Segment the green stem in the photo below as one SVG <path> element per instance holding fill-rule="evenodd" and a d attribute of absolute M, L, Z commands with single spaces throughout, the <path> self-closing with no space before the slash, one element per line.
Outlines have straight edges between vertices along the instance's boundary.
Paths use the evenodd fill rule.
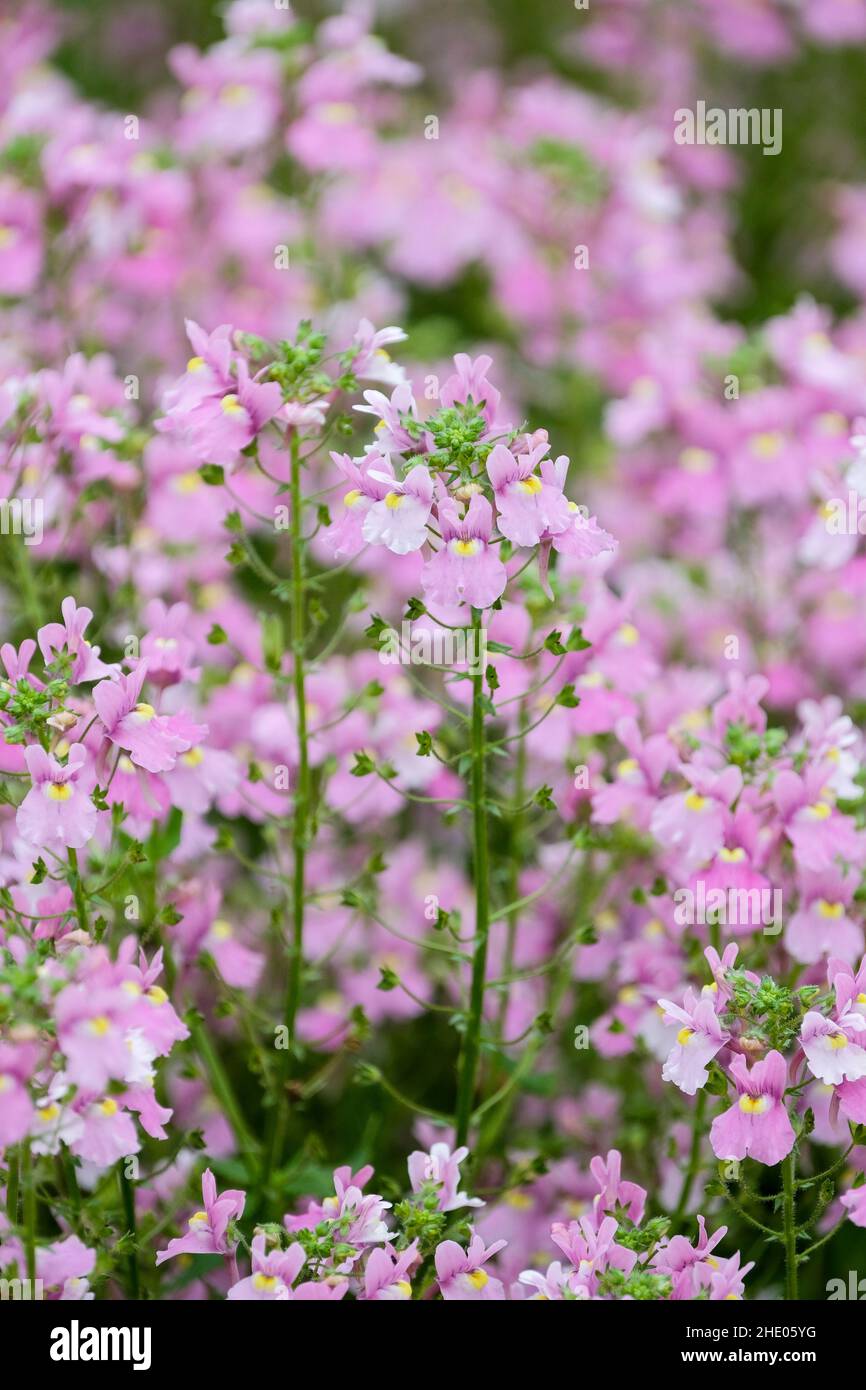
<path fill-rule="evenodd" d="M 784 1235 L 786 1283 L 786 1299 L 790 1301 L 798 1300 L 798 1260 L 796 1246 L 795 1195 L 795 1149 L 782 1161 Z"/>
<path fill-rule="evenodd" d="M 24 1231 L 24 1240 L 27 1278 L 33 1283 L 36 1278 L 36 1190 L 33 1173 L 32 1156 L 29 1145 L 26 1140 L 22 1146 L 22 1160 L 21 1171 L 23 1191 Z"/>
<path fill-rule="evenodd" d="M 233 1130 L 240 1149 L 250 1155 L 255 1152 L 256 1143 L 245 1121 L 230 1081 L 212 1044 L 207 1030 L 199 1018 L 188 1016 L 187 1021 L 194 1047 L 204 1067 L 214 1094 L 221 1104 Z"/>
<path fill-rule="evenodd" d="M 688 1165 L 677 1205 L 672 1219 L 674 1223 L 679 1223 L 685 1214 L 690 1193 L 700 1166 L 700 1152 L 704 1129 L 704 1120 L 707 1101 L 706 1092 L 701 1089 L 698 1093 L 693 1115 L 691 1145 Z"/>
<path fill-rule="evenodd" d="M 137 1232 L 133 1184 L 127 1176 L 125 1169 L 126 1159 L 120 1159 L 117 1169 L 120 1192 L 127 1234 L 131 1236 L 134 1243 L 137 1239 Z M 127 1257 L 129 1298 L 137 1301 L 140 1297 L 139 1277 L 136 1251 L 134 1245 Z"/>
<path fill-rule="evenodd" d="M 68 848 L 68 855 L 73 895 L 79 928 L 85 933 L 89 931 L 86 901 L 80 874 L 77 853 L 76 849 Z"/>
<path fill-rule="evenodd" d="M 289 1064 L 294 1045 L 303 960 L 303 933 L 305 890 L 305 867 L 309 822 L 309 759 L 305 675 L 305 651 L 306 641 L 300 457 L 296 431 L 291 432 L 291 470 L 290 477 L 292 572 L 291 644 L 299 755 L 292 833 L 293 862 L 292 897 L 292 928 L 285 1019 L 288 1036 L 287 1064 Z"/>
<path fill-rule="evenodd" d="M 469 1011 L 459 1065 L 455 1123 L 457 1146 L 463 1146 L 467 1141 L 475 1091 L 480 1049 L 480 1039 L 484 1002 L 489 925 L 489 858 L 486 789 L 484 710 L 484 672 L 479 665 L 472 677 L 472 711 L 471 734 L 472 772 L 471 797 L 473 812 L 473 871 L 475 890 L 475 947 L 473 956 Z M 480 649 L 481 615 L 479 610 L 473 609 L 473 627 L 476 657 Z"/>
<path fill-rule="evenodd" d="M 518 810 L 513 817 L 510 832 L 509 859 L 509 884 L 508 893 L 510 907 L 507 918 L 507 931 L 502 973 L 507 978 L 512 975 L 520 914 L 519 891 L 519 878 L 523 860 L 522 847 L 524 826 L 522 813 Z M 515 806 L 520 807 L 524 799 L 526 768 L 526 706 L 522 703 L 519 707 L 518 722 L 519 740 L 517 752 L 515 774 Z M 510 994 L 510 986 L 506 985 L 502 989 L 499 1014 L 499 1034 L 504 1037 Z"/>
<path fill-rule="evenodd" d="M 306 643 L 305 562 L 302 520 L 301 463 L 296 430 L 290 430 L 290 455 L 291 627 L 292 680 L 297 722 L 298 764 L 292 823 L 291 934 L 288 946 L 288 969 L 284 1013 L 287 1038 L 283 1065 L 278 1069 L 279 1083 L 270 1108 L 254 1204 L 261 1201 L 270 1174 L 280 1157 L 287 1120 L 286 1084 L 291 1073 L 302 979 L 306 859 L 309 836 L 310 781 L 305 662 Z"/>
<path fill-rule="evenodd" d="M 6 1215 L 10 1225 L 17 1228 L 18 1216 L 18 1206 L 20 1171 L 20 1156 L 17 1148 L 9 1148 L 8 1153 L 8 1171 L 6 1185 Z"/>

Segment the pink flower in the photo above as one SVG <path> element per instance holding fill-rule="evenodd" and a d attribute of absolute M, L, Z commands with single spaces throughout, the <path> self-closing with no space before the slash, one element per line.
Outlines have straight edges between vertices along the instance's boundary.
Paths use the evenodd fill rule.
<path fill-rule="evenodd" d="M 65 766 L 37 745 L 31 745 L 23 751 L 33 785 L 16 811 L 16 822 L 21 835 L 33 845 L 57 849 L 62 846 L 77 849 L 83 847 L 94 834 L 98 812 L 90 796 L 93 786 L 93 779 L 85 746 L 79 743 L 71 745 Z"/>
<path fill-rule="evenodd" d="M 392 488 L 393 472 L 389 457 L 372 448 L 364 457 L 356 461 L 347 455 L 332 452 L 331 457 L 340 469 L 350 486 L 343 496 L 343 514 L 323 533 L 323 541 L 332 556 L 336 559 L 357 555 L 366 544 L 363 532 L 364 519 L 373 504 L 384 499 Z"/>
<path fill-rule="evenodd" d="M 185 414 L 209 396 L 220 396 L 231 388 L 232 339 L 233 331 L 230 324 L 222 324 L 209 335 L 192 320 L 186 319 L 185 324 L 187 334 L 195 354 L 188 360 L 185 375 L 163 393 L 162 402 L 166 415 Z"/>
<path fill-rule="evenodd" d="M 439 393 L 439 399 L 442 406 L 447 407 L 471 402 L 476 405 L 491 429 L 495 424 L 501 397 L 499 392 L 489 381 L 487 374 L 492 364 L 492 357 L 483 354 L 474 360 L 464 353 L 457 353 L 454 358 L 455 371 L 443 384 Z"/>
<path fill-rule="evenodd" d="M 375 501 L 367 511 L 363 521 L 362 534 L 365 542 L 384 545 L 395 554 L 402 555 L 419 549 L 427 539 L 427 526 L 433 502 L 433 480 L 426 466 L 419 464 L 411 469 L 404 481 L 390 481 L 386 475 L 371 471 L 371 476 L 390 485 L 382 501 Z"/>
<path fill-rule="evenodd" d="M 697 1001 L 691 991 L 686 991 L 683 1008 L 665 999 L 659 999 L 659 1006 L 665 1010 L 664 1023 L 669 1026 L 681 1025 L 677 1034 L 675 1043 L 663 1067 L 663 1079 L 671 1081 L 687 1094 L 694 1095 L 708 1080 L 708 1064 L 731 1038 L 720 1025 L 713 998 L 704 996 Z"/>
<path fill-rule="evenodd" d="M 165 1250 L 156 1253 L 156 1265 L 181 1254 L 230 1254 L 235 1249 L 236 1243 L 231 1241 L 228 1232 L 229 1222 L 238 1220 L 243 1213 L 246 1195 L 240 1190 L 227 1190 L 218 1196 L 215 1178 L 211 1170 L 206 1168 L 202 1178 L 203 1209 L 195 1213 L 188 1221 L 188 1234 L 171 1240 Z"/>
<path fill-rule="evenodd" d="M 555 1222 L 551 1228 L 551 1239 L 571 1262 L 575 1269 L 578 1283 L 585 1287 L 590 1297 L 598 1292 L 598 1276 L 609 1268 L 618 1269 L 628 1277 L 638 1260 L 636 1252 L 616 1243 L 618 1224 L 614 1216 L 606 1216 L 598 1220 L 599 1213 L 595 1211 L 592 1217 L 585 1216 L 568 1224 Z"/>
<path fill-rule="evenodd" d="M 0 1042 L 0 1150 L 9 1145 L 14 1144 L 28 1134 L 36 1112 L 28 1091 L 27 1082 L 35 1066 L 36 1052 L 32 1045 L 18 1045 Z"/>
<path fill-rule="evenodd" d="M 82 1103 L 76 1097 L 76 1108 L 83 1123 L 81 1131 L 70 1145 L 72 1152 L 101 1168 L 108 1167 L 122 1158 L 139 1153 L 140 1146 L 134 1122 L 131 1117 L 114 1096 L 106 1096 L 100 1099 Z"/>
<path fill-rule="evenodd" d="M 737 1087 L 738 1097 L 736 1103 L 712 1122 L 710 1141 L 717 1158 L 741 1160 L 748 1155 L 757 1161 L 769 1165 L 779 1163 L 793 1148 L 796 1137 L 783 1100 L 786 1082 L 786 1064 L 781 1054 L 774 1050 L 750 1070 L 744 1056 L 734 1055 L 730 1069 Z"/>
<path fill-rule="evenodd" d="M 240 1301 L 291 1301 L 294 1296 L 293 1286 L 306 1260 L 304 1249 L 299 1243 L 292 1243 L 286 1251 L 276 1250 L 267 1253 L 267 1237 L 262 1233 L 254 1237 L 251 1244 L 252 1260 L 252 1272 L 250 1276 L 241 1280 L 230 1288 L 227 1295 L 229 1300 Z"/>
<path fill-rule="evenodd" d="M 364 1288 L 359 1297 L 366 1300 L 385 1301 L 406 1301 L 411 1299 L 412 1290 L 407 1276 L 417 1258 L 417 1241 L 413 1241 L 407 1248 L 398 1254 L 391 1245 L 375 1248 L 369 1254 L 364 1273 Z"/>
<path fill-rule="evenodd" d="M 645 1207 L 647 1191 L 639 1185 L 621 1178 L 621 1153 L 615 1149 L 611 1149 L 604 1160 L 598 1154 L 591 1160 L 590 1170 L 601 1191 L 593 1200 L 593 1207 L 596 1212 L 611 1212 L 618 1204 L 625 1210 L 630 1220 L 637 1224 L 641 1222 Z"/>
<path fill-rule="evenodd" d="M 845 1081 L 856 1081 L 866 1076 L 866 1018 L 852 1010 L 842 1014 L 836 1022 L 812 1010 L 806 1013 L 801 1029 L 800 1040 L 812 1073 L 825 1084 L 835 1086 Z"/>
<path fill-rule="evenodd" d="M 141 659 L 146 663 L 148 678 L 153 684 L 165 687 L 184 680 L 197 680 L 201 671 L 194 665 L 195 645 L 189 636 L 190 608 L 186 603 L 177 603 L 168 608 L 161 600 L 155 599 L 147 605 L 144 616 L 147 628 L 140 645 Z"/>
<path fill-rule="evenodd" d="M 278 382 L 258 383 L 250 378 L 247 363 L 240 357 L 236 359 L 237 376 L 232 389 L 219 395 L 206 395 L 187 412 L 177 408 L 162 421 L 157 421 L 157 428 L 171 431 L 182 430 L 195 453 L 203 460 L 222 465 L 233 464 L 240 453 L 278 413 L 282 404 L 282 392 Z"/>
<path fill-rule="evenodd" d="M 562 490 L 560 474 L 547 472 L 541 479 L 535 473 L 536 466 L 549 447 L 545 441 L 528 453 L 516 455 L 502 444 L 495 445 L 487 459 L 487 472 L 495 494 L 498 515 L 497 522 L 499 531 L 517 546 L 534 546 L 546 535 L 553 535 L 572 527 L 573 516 Z"/>
<path fill-rule="evenodd" d="M 705 1260 L 724 1237 L 727 1232 L 727 1227 L 721 1227 L 710 1236 L 707 1235 L 705 1219 L 702 1215 L 698 1215 L 699 1239 L 696 1247 L 684 1236 L 674 1236 L 656 1252 L 651 1262 L 654 1269 L 675 1276 Z"/>
<path fill-rule="evenodd" d="M 167 771 L 174 767 L 178 754 L 185 752 L 206 735 L 206 727 L 195 725 L 183 716 L 159 716 L 152 705 L 138 700 L 148 669 L 143 661 L 132 674 L 101 682 L 94 690 L 93 696 L 97 711 L 110 741 L 128 752 L 132 762 L 154 773 Z"/>
<path fill-rule="evenodd" d="M 866 1227 L 866 1184 L 859 1187 L 850 1189 L 841 1196 L 840 1200 L 841 1204 L 849 1213 L 849 1218 L 854 1225 L 861 1227 Z"/>
<path fill-rule="evenodd" d="M 460 1176 L 459 1165 L 467 1157 L 469 1150 L 465 1147 L 457 1148 L 452 1155 L 448 1143 L 434 1143 L 429 1152 L 415 1151 L 408 1158 L 408 1168 L 412 1192 L 419 1192 L 425 1183 L 431 1183 L 439 1187 L 437 1210 L 445 1212 L 467 1207 L 479 1207 L 485 1205 L 481 1199 L 469 1197 L 458 1189 Z"/>
<path fill-rule="evenodd" d="M 486 1247 L 481 1235 L 473 1234 L 467 1251 L 453 1240 L 441 1241 L 435 1252 L 435 1263 L 438 1285 L 445 1301 L 502 1301 L 505 1297 L 504 1288 L 501 1281 L 490 1275 L 482 1266 L 506 1245 L 506 1240 L 499 1240 Z"/>
<path fill-rule="evenodd" d="M 439 527 L 443 543 L 423 568 L 422 579 L 425 591 L 432 601 L 449 606 L 466 603 L 476 608 L 489 608 L 505 592 L 507 573 L 504 565 L 489 544 L 493 526 L 493 515 L 490 503 L 479 493 L 472 497 L 465 515 L 461 520 L 454 502 L 446 498 L 438 506 Z"/>
<path fill-rule="evenodd" d="M 93 616 L 92 610 L 85 607 L 78 607 L 72 595 L 65 597 L 61 605 L 63 623 L 48 623 L 39 629 L 37 635 L 39 646 L 46 664 L 52 664 L 57 653 L 66 651 L 72 658 L 70 677 L 73 684 L 100 679 L 111 675 L 114 668 L 105 665 L 99 658 L 99 648 L 92 646 L 83 635 Z"/>

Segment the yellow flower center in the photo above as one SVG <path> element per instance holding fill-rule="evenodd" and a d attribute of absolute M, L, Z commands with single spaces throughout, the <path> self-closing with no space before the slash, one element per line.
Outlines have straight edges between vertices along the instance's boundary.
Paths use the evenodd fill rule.
<path fill-rule="evenodd" d="M 531 476 L 518 482 L 518 488 L 527 495 L 537 495 L 542 489 L 542 482 L 534 475 Z"/>
<path fill-rule="evenodd" d="M 259 1290 L 271 1290 L 275 1288 L 277 1284 L 277 1280 L 276 1276 L 269 1276 L 262 1273 L 257 1273 L 253 1278 L 254 1287 Z"/>
<path fill-rule="evenodd" d="M 820 820 L 826 820 L 831 814 L 831 807 L 825 802 L 818 802 L 807 808 L 808 812 L 813 819 Z"/>
<path fill-rule="evenodd" d="M 222 398 L 221 405 L 221 409 L 225 414 L 234 415 L 242 412 L 244 408 L 240 403 L 236 394 L 231 393 Z"/>
<path fill-rule="evenodd" d="M 528 1210 L 533 1208 L 534 1204 L 533 1199 L 526 1193 L 518 1190 L 514 1190 L 505 1194 L 504 1202 L 515 1210 Z"/>
<path fill-rule="evenodd" d="M 351 508 L 355 506 L 361 498 L 362 494 L 360 489 L 352 489 L 345 494 L 343 499 L 345 506 Z"/>
<path fill-rule="evenodd" d="M 206 1211 L 198 1211 L 191 1216 L 188 1223 L 190 1227 L 208 1223 L 208 1217 Z"/>
<path fill-rule="evenodd" d="M 187 373 L 195 373 L 201 371 L 205 366 L 205 361 L 203 357 L 197 355 L 192 357 L 187 361 L 186 368 Z"/>
<path fill-rule="evenodd" d="M 842 1033 L 831 1034 L 828 1040 L 832 1050 L 837 1050 L 845 1049 L 848 1045 L 848 1038 Z"/>
<path fill-rule="evenodd" d="M 155 1005 L 160 1005 L 165 1004 L 168 1000 L 168 996 L 165 990 L 158 985 L 154 985 L 149 988 L 146 993 L 146 997 L 148 1001 Z"/>
<path fill-rule="evenodd" d="M 396 1282 L 395 1286 L 401 1293 L 405 1299 L 411 1298 L 411 1284 L 407 1281 L 404 1280 Z"/>
<path fill-rule="evenodd" d="M 463 556 L 470 556 L 475 554 L 479 548 L 477 540 L 456 540 L 453 544 L 453 549 L 456 554 Z"/>
<path fill-rule="evenodd" d="M 199 489 L 203 484 L 203 480 L 197 472 L 193 471 L 189 471 L 179 475 L 174 481 L 173 486 L 175 491 L 181 494 L 189 494 Z"/>
<path fill-rule="evenodd" d="M 844 904 L 839 902 L 832 903 L 823 899 L 819 899 L 817 905 L 818 912 L 821 917 L 831 919 L 838 919 L 844 914 Z"/>
<path fill-rule="evenodd" d="M 182 755 L 182 760 L 184 764 L 190 767 L 197 767 L 204 761 L 204 754 L 200 748 L 193 748 Z"/>
<path fill-rule="evenodd" d="M 96 1016 L 89 1020 L 88 1027 L 89 1031 L 96 1036 L 103 1036 L 109 1031 L 110 1025 L 110 1020 L 105 1015 Z"/>
<path fill-rule="evenodd" d="M 768 1097 L 764 1096 L 755 1097 L 748 1095 L 742 1095 L 739 1101 L 739 1107 L 741 1111 L 747 1114 L 761 1114 L 765 1112 L 770 1103 Z"/>
<path fill-rule="evenodd" d="M 712 454 L 706 450 L 698 447 L 688 447 L 680 454 L 678 462 L 680 467 L 686 471 L 693 473 L 706 473 L 713 467 L 714 459 Z"/>
<path fill-rule="evenodd" d="M 722 862 L 729 863 L 738 863 L 744 861 L 746 857 L 745 849 L 738 847 L 732 849 L 722 848 L 719 853 L 719 858 Z"/>
<path fill-rule="evenodd" d="M 248 104 L 253 96 L 252 88 L 247 84 L 230 84 L 223 88 L 220 94 L 220 100 L 222 104 L 235 107 Z"/>
<path fill-rule="evenodd" d="M 143 721 L 147 722 L 154 718 L 156 714 L 155 708 L 147 702 L 139 702 L 134 709 L 134 713 Z"/>
<path fill-rule="evenodd" d="M 389 492 L 384 499 L 386 507 L 391 510 L 397 510 L 402 504 L 404 500 L 404 495 L 396 492 Z"/>
<path fill-rule="evenodd" d="M 759 433 L 752 438 L 751 445 L 752 452 L 759 458 L 770 459 L 778 456 L 783 446 L 783 436 L 777 431 Z"/>
<path fill-rule="evenodd" d="M 473 1287 L 479 1290 L 484 1288 L 489 1281 L 489 1277 L 485 1271 L 479 1268 L 466 1275 L 467 1279 Z"/>
<path fill-rule="evenodd" d="M 72 797 L 72 787 L 67 783 L 56 783 L 52 782 L 47 784 L 46 789 L 46 794 L 48 798 L 59 802 L 67 801 Z"/>
<path fill-rule="evenodd" d="M 679 1030 L 676 1036 L 676 1041 L 682 1046 L 687 1045 L 690 1040 L 694 1035 L 694 1030 L 688 1027 L 684 1027 Z"/>
<path fill-rule="evenodd" d="M 640 635 L 638 629 L 631 623 L 625 623 L 618 629 L 617 638 L 621 645 L 632 646 L 638 643 Z"/>
<path fill-rule="evenodd" d="M 99 1107 L 102 1114 L 108 1118 L 116 1114 L 118 1110 L 118 1104 L 113 1098 L 109 1097 L 102 1102 Z"/>
<path fill-rule="evenodd" d="M 320 113 L 324 121 L 330 124 L 338 125 L 352 122 L 356 115 L 356 108 L 349 103 L 333 102 L 322 107 Z"/>
<path fill-rule="evenodd" d="M 43 1121 L 50 1122 L 58 1118 L 60 1114 L 60 1108 L 55 1104 L 51 1104 L 44 1107 L 39 1110 L 39 1116 Z"/>
<path fill-rule="evenodd" d="M 693 792 L 687 795 L 685 799 L 685 805 L 688 810 L 694 812 L 701 812 L 706 804 L 707 799 L 697 793 Z"/>
<path fill-rule="evenodd" d="M 225 940 L 231 938 L 233 934 L 233 929 L 230 922 L 220 919 L 212 923 L 211 932 L 218 940 Z"/>

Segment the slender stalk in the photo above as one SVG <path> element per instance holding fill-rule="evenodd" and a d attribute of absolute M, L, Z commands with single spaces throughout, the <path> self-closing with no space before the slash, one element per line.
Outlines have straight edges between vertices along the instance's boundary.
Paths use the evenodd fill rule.
<path fill-rule="evenodd" d="M 11 1226 L 17 1226 L 20 1170 L 20 1156 L 17 1148 L 10 1148 L 7 1154 L 8 1172 L 6 1186 L 6 1216 Z"/>
<path fill-rule="evenodd" d="M 86 902 L 78 862 L 77 851 L 72 848 L 68 848 L 68 860 L 70 867 L 71 884 L 79 928 L 84 932 L 88 932 L 88 919 Z"/>
<path fill-rule="evenodd" d="M 790 1301 L 798 1301 L 798 1259 L 796 1247 L 797 1236 L 795 1214 L 795 1149 L 782 1162 L 784 1236 L 785 1252 L 786 1299 Z"/>
<path fill-rule="evenodd" d="M 223 1108 L 235 1135 L 239 1148 L 249 1154 L 255 1153 L 256 1143 L 244 1118 L 230 1081 L 212 1044 L 207 1030 L 198 1019 L 187 1017 L 193 1045 L 204 1067 L 213 1091 Z"/>
<path fill-rule="evenodd" d="M 301 465 L 296 431 L 292 430 L 290 443 L 291 453 L 290 491 L 291 513 L 290 521 L 292 582 L 291 643 L 299 757 L 292 832 L 293 864 L 292 895 L 292 932 L 289 955 L 289 968 L 285 1015 L 288 1038 L 287 1062 L 291 1055 L 294 1045 L 303 960 L 303 931 L 305 892 L 305 864 L 309 826 L 309 763 L 305 671 L 306 624 L 304 582 L 304 556 L 302 530 Z"/>
<path fill-rule="evenodd" d="M 137 1241 L 137 1232 L 134 1193 L 133 1185 L 127 1175 L 125 1169 L 126 1159 L 120 1159 L 117 1169 L 119 1186 L 127 1233 L 132 1236 L 133 1242 Z M 128 1283 L 128 1292 L 131 1299 L 136 1300 L 140 1298 L 139 1276 L 136 1251 L 134 1245 L 127 1257 Z"/>
<path fill-rule="evenodd" d="M 700 1155 L 701 1143 L 704 1131 L 704 1122 L 707 1100 L 706 1092 L 701 1088 L 698 1092 L 693 1115 L 691 1144 L 688 1164 L 678 1202 L 672 1218 L 674 1223 L 680 1222 L 686 1212 L 689 1196 L 700 1166 Z"/>
<path fill-rule="evenodd" d="M 523 813 L 518 809 L 513 816 L 510 833 L 509 874 L 509 886 L 508 891 L 510 903 L 507 919 L 507 931 L 502 973 L 506 977 L 510 977 L 513 969 L 520 913 L 519 892 L 519 881 L 523 858 L 522 850 L 523 834 Z M 516 758 L 514 804 L 519 808 L 524 801 L 526 770 L 526 706 L 520 703 L 518 719 L 519 737 Z M 499 1015 L 499 1032 L 503 1037 L 510 996 L 510 986 L 504 986 L 501 995 Z"/>
<path fill-rule="evenodd" d="M 21 1172 L 23 1191 L 24 1241 L 27 1278 L 33 1283 L 36 1278 L 36 1256 L 35 1252 L 36 1238 L 36 1190 L 33 1172 L 32 1156 L 29 1144 L 25 1141 L 22 1146 L 22 1157 Z"/>
<path fill-rule="evenodd" d="M 303 967 L 303 932 L 306 895 L 306 857 L 310 832 L 310 787 L 309 738 L 306 691 L 306 596 L 305 556 L 302 519 L 301 461 L 297 433 L 293 428 L 289 433 L 290 461 L 291 623 L 292 685 L 296 710 L 298 750 L 298 765 L 292 820 L 291 931 L 288 944 L 288 969 L 284 1013 L 287 1037 L 284 1060 L 278 1071 L 278 1085 L 270 1107 L 252 1207 L 256 1209 L 261 1202 L 270 1175 L 280 1158 L 287 1121 L 286 1085 L 291 1073 Z"/>
<path fill-rule="evenodd" d="M 475 944 L 472 967 L 469 1010 L 459 1065 L 455 1123 L 457 1147 L 464 1145 L 467 1140 L 474 1099 L 480 1049 L 480 1038 L 484 1003 L 489 925 L 489 856 L 486 799 L 486 761 L 484 715 L 484 672 L 478 660 L 480 650 L 481 612 L 473 608 L 473 629 L 477 667 L 472 677 L 471 753 L 472 757 L 471 799 L 473 810 L 473 871 L 475 890 Z"/>

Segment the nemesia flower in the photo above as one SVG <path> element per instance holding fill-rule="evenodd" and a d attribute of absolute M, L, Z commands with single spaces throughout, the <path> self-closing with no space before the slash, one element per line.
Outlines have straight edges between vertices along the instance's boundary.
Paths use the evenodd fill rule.
<path fill-rule="evenodd" d="M 90 772 L 87 751 L 80 742 L 69 747 L 66 763 L 61 764 L 35 744 L 24 749 L 24 755 L 33 785 L 16 811 L 16 823 L 21 834 L 35 846 L 82 848 L 94 834 L 98 812 L 90 797 L 94 779 Z"/>
<path fill-rule="evenodd" d="M 422 584 L 431 601 L 451 606 L 466 603 L 476 608 L 489 608 L 504 592 L 507 581 L 507 570 L 489 544 L 493 527 L 492 508 L 486 498 L 476 493 L 472 498 L 462 520 L 451 499 L 441 500 L 436 511 L 443 545 L 427 563 L 422 574 Z"/>
<path fill-rule="evenodd" d="M 735 1055 L 729 1065 L 737 1089 L 737 1099 L 734 1105 L 713 1121 L 710 1131 L 710 1142 L 717 1157 L 721 1159 L 742 1159 L 748 1155 L 759 1162 L 767 1164 L 779 1163 L 791 1150 L 795 1141 L 795 1134 L 783 1102 L 783 1096 L 786 1083 L 786 1067 L 784 1059 L 778 1051 L 774 1050 L 750 1069 L 744 1056 Z"/>
<path fill-rule="evenodd" d="M 468 1197 L 466 1193 L 458 1191 L 459 1181 L 459 1166 L 468 1155 L 468 1149 L 464 1146 L 452 1152 L 446 1143 L 433 1143 L 429 1153 L 415 1151 L 409 1157 L 408 1164 L 410 1183 L 414 1192 L 419 1192 L 424 1184 L 431 1183 L 439 1188 L 437 1206 L 440 1211 L 450 1211 L 466 1207 L 479 1207 L 485 1205 L 480 1199 Z"/>
<path fill-rule="evenodd" d="M 239 1219 L 243 1212 L 245 1203 L 245 1193 L 231 1188 L 218 1195 L 215 1179 L 210 1169 L 205 1169 L 202 1178 L 203 1209 L 189 1218 L 187 1235 L 172 1239 L 165 1250 L 156 1253 L 157 1266 L 166 1260 L 182 1254 L 215 1254 L 228 1255 L 235 1247 L 230 1243 L 229 1223 Z"/>
<path fill-rule="evenodd" d="M 427 538 L 427 526 L 433 502 L 433 482 L 429 470 L 422 464 L 413 467 L 402 482 L 395 479 L 382 499 L 374 501 L 365 513 L 362 525 L 363 540 L 370 544 L 383 544 L 395 554 L 402 555 L 420 548 Z M 385 475 L 373 473 L 379 481 L 387 481 Z"/>
<path fill-rule="evenodd" d="M 487 1248 L 482 1238 L 474 1234 L 466 1251 L 452 1239 L 441 1242 L 435 1250 L 435 1264 L 439 1288 L 445 1301 L 502 1301 L 505 1296 L 503 1284 L 482 1267 L 506 1245 L 505 1241 L 495 1241 Z"/>
<path fill-rule="evenodd" d="M 664 1011 L 664 1022 L 669 1026 L 681 1025 L 677 1034 L 675 1044 L 666 1061 L 663 1070 L 663 1079 L 672 1081 L 688 1095 L 694 1095 L 708 1080 L 708 1064 L 730 1039 L 720 1023 L 713 999 L 705 997 L 697 999 L 688 991 L 682 1008 L 666 999 L 659 1000 L 659 1005 Z"/>
<path fill-rule="evenodd" d="M 118 747 L 127 751 L 133 763 L 153 773 L 167 771 L 174 767 L 178 755 L 187 751 L 206 735 L 206 729 L 179 715 L 159 716 L 152 705 L 139 700 L 148 667 L 142 662 L 130 676 L 120 675 L 117 680 L 103 681 L 94 688 L 93 698 L 107 738 Z"/>

